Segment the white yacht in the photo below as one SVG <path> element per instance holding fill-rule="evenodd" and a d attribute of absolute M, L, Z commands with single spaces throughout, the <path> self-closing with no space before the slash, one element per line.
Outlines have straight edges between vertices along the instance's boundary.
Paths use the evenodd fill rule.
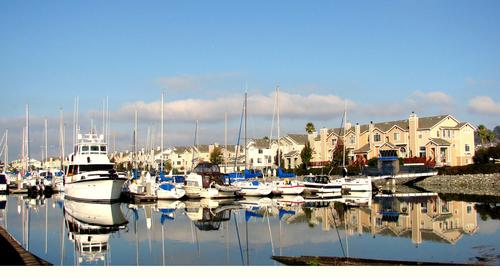
<path fill-rule="evenodd" d="M 343 187 L 342 181 L 338 179 L 332 180 L 326 175 L 309 175 L 305 176 L 302 182 L 307 192 L 315 194 L 320 193 L 340 193 Z"/>
<path fill-rule="evenodd" d="M 87 134 L 78 134 L 77 141 L 74 151 L 69 157 L 69 163 L 65 175 L 65 198 L 83 201 L 98 202 L 111 202 L 119 199 L 122 191 L 122 188 L 126 180 L 125 176 L 118 175 L 114 169 L 114 164 L 111 163 L 107 155 L 107 144 L 103 141 L 104 136 L 91 133 Z"/>
<path fill-rule="evenodd" d="M 235 197 L 242 190 L 235 186 L 231 186 L 224 184 L 223 175 L 220 171 L 218 165 L 206 162 L 200 162 L 186 178 L 186 184 L 184 188 L 187 197 L 192 198 L 228 198 Z"/>

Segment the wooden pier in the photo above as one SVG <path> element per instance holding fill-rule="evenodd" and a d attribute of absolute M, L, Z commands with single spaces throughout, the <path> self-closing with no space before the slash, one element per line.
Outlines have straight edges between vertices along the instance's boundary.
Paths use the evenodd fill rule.
<path fill-rule="evenodd" d="M 304 256 L 272 256 L 272 260 L 273 259 L 281 263 L 286 265 L 297 266 L 459 266 L 470 265 L 468 264 L 444 263 L 434 262 L 403 261 L 393 260 L 384 260 L 355 258 L 339 257 Z"/>
<path fill-rule="evenodd" d="M 20 245 L 18 241 L 13 238 L 3 227 L 0 227 L 0 265 L 11 266 L 46 266 L 53 265 L 48 262 L 34 255 L 26 250 Z"/>
<path fill-rule="evenodd" d="M 122 195 L 122 199 L 123 199 L 128 202 L 130 202 L 134 204 L 151 203 L 153 203 L 157 201 L 158 200 L 156 196 L 152 195 L 140 194 L 134 194 L 126 192 L 123 192 Z"/>

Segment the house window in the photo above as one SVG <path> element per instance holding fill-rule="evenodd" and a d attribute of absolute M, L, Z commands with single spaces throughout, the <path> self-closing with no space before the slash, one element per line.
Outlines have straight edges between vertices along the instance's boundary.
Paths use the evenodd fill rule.
<path fill-rule="evenodd" d="M 446 132 L 445 134 L 446 130 L 443 130 L 442 133 L 442 137 L 445 138 L 446 136 Z"/>
<path fill-rule="evenodd" d="M 177 161 L 177 165 L 181 165 L 181 161 Z"/>
<path fill-rule="evenodd" d="M 422 134 L 420 131 L 418 134 L 418 138 L 421 139 L 422 139 Z"/>
<path fill-rule="evenodd" d="M 467 214 L 470 214 L 472 212 L 472 208 L 469 204 L 467 207 Z"/>
<path fill-rule="evenodd" d="M 440 136 L 440 132 L 438 131 L 440 130 L 436 131 L 436 137 L 439 138 Z"/>
<path fill-rule="evenodd" d="M 426 148 L 424 147 L 420 147 L 420 157 L 421 157 L 425 158 L 426 156 Z"/>
<path fill-rule="evenodd" d="M 353 144 L 355 143 L 355 138 L 356 137 L 352 136 L 350 138 L 350 143 Z"/>
<path fill-rule="evenodd" d="M 451 130 L 447 130 L 448 139 L 449 138 L 451 138 Z"/>
<path fill-rule="evenodd" d="M 182 155 L 178 154 L 178 158 L 181 158 L 181 156 Z"/>
<path fill-rule="evenodd" d="M 469 144 L 465 144 L 465 152 L 470 152 L 470 145 Z"/>
<path fill-rule="evenodd" d="M 250 161 L 251 164 L 253 164 L 253 158 L 251 158 Z"/>
<path fill-rule="evenodd" d="M 394 139 L 395 141 L 399 141 L 400 139 L 400 133 L 394 133 Z"/>
<path fill-rule="evenodd" d="M 259 164 L 262 163 L 262 159 L 260 158 L 258 158 L 257 161 Z"/>
<path fill-rule="evenodd" d="M 335 146 L 337 142 L 337 140 L 338 139 L 334 138 L 332 140 L 332 145 Z"/>
<path fill-rule="evenodd" d="M 263 150 L 262 149 L 258 149 L 258 153 L 261 154 L 263 153 Z"/>
<path fill-rule="evenodd" d="M 375 135 L 374 133 L 374 142 L 378 142 L 382 139 L 381 138 L 380 134 L 376 133 Z"/>

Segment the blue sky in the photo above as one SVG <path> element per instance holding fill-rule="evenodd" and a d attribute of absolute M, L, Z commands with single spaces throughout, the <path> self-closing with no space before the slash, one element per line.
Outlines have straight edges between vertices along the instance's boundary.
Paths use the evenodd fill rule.
<path fill-rule="evenodd" d="M 63 107 L 66 115 L 65 122 L 70 126 L 74 97 L 79 95 L 82 121 L 98 117 L 93 111 L 101 109 L 102 98 L 109 95 L 113 129 L 116 133 L 119 148 L 130 146 L 133 110 L 138 106 L 141 130 L 157 125 L 159 116 L 155 108 L 163 88 L 167 91 L 167 100 L 174 108 L 187 110 L 186 115 L 172 114 L 167 124 L 172 130 L 167 145 L 186 145 L 192 142 L 195 117 L 201 120 L 200 143 L 222 142 L 224 110 L 230 114 L 230 142 L 235 140 L 245 83 L 256 107 L 249 105 L 251 137 L 269 135 L 271 123 L 273 92 L 278 84 L 283 93 L 281 105 L 286 102 L 285 97 L 292 99 L 287 105 L 296 106 L 307 104 L 301 113 L 295 113 L 291 107 L 282 109 L 282 132 L 303 132 L 306 121 L 313 121 L 317 127 L 339 127 L 344 100 L 349 102 L 349 118 L 354 122 L 381 121 L 406 118 L 413 109 L 421 116 L 448 113 L 476 125 L 482 122 L 491 128 L 500 123 L 500 33 L 500 1 L 317 1 L 313 3 L 298 1 L 1 1 L 0 7 L 0 92 L 3 104 L 0 133 L 9 128 L 10 142 L 15 142 L 21 131 L 25 104 L 30 103 L 34 137 L 41 130 L 43 118 L 48 117 L 50 130 L 56 131 L 59 107 Z M 331 113 L 318 112 L 318 107 L 326 103 L 331 106 Z M 18 156 L 18 148 L 11 143 L 11 159 Z M 38 138 L 32 138 L 34 146 L 39 146 Z M 214 101 L 213 105 L 204 105 L 204 101 Z M 57 145 L 57 138 L 48 139 Z"/>

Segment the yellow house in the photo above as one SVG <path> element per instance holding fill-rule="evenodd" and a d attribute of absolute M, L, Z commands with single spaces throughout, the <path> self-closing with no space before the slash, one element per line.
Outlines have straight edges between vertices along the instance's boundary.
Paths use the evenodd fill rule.
<path fill-rule="evenodd" d="M 346 149 L 350 163 L 357 161 L 364 162 L 374 157 L 378 157 L 381 150 L 393 150 L 400 158 L 414 158 L 407 161 L 419 163 L 431 162 L 437 166 L 459 166 L 473 163 L 472 158 L 475 152 L 474 137 L 475 127 L 467 122 L 460 122 L 451 115 L 443 115 L 420 118 L 413 112 L 408 119 L 402 120 L 366 124 L 362 125 L 357 124 L 353 126 L 347 122 L 345 131 L 340 129 L 321 129 L 320 134 L 310 140 L 313 151 L 312 165 L 322 166 L 331 160 L 333 151 L 337 145 L 338 140 L 345 141 Z"/>

